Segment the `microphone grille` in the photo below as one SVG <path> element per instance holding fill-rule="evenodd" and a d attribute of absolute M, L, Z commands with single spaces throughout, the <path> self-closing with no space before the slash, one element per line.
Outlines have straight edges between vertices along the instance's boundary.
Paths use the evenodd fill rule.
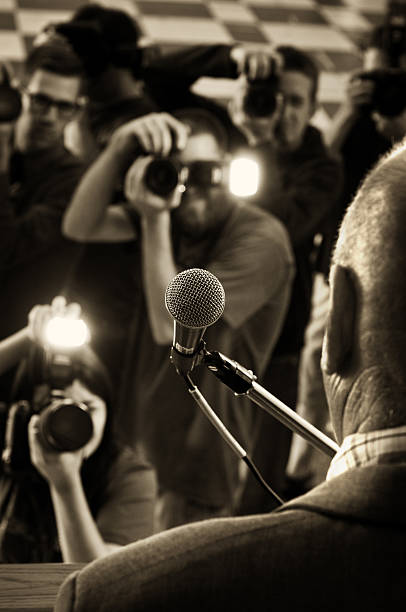
<path fill-rule="evenodd" d="M 186 327 L 195 328 L 200 328 L 210 326 L 218 320 L 224 311 L 225 301 L 225 295 L 223 287 L 219 280 L 213 274 L 206 270 L 198 268 L 190 268 L 176 275 L 168 285 L 165 295 L 165 302 L 167 310 L 176 321 Z"/>

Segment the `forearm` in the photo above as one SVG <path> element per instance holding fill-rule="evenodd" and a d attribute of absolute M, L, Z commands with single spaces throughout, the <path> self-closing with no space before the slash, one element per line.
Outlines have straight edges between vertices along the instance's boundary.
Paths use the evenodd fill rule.
<path fill-rule="evenodd" d="M 170 211 L 168 210 L 156 214 L 142 217 L 142 267 L 144 290 L 147 305 L 149 320 L 153 336 L 157 344 L 170 344 L 173 337 L 173 321 L 166 309 L 164 295 L 168 284 L 178 272 L 174 259 L 171 235 L 171 228 Z"/>
<path fill-rule="evenodd" d="M 64 562 L 77 563 L 86 563 L 106 555 L 113 550 L 114 545 L 104 542 L 89 508 L 79 473 L 72 478 L 70 483 L 63 488 L 59 489 L 51 485 L 50 489 L 56 520 L 58 534 L 62 555 Z"/>
<path fill-rule="evenodd" d="M 116 155 L 108 147 L 97 159 L 85 174 L 80 182 L 64 215 L 62 227 L 64 233 L 68 238 L 81 241 L 85 241 L 95 233 L 103 223 L 108 205 L 112 203 L 113 194 L 119 178 L 125 167 L 125 163 L 121 157 Z"/>
<path fill-rule="evenodd" d="M 211 77 L 230 78 L 237 77 L 236 66 L 231 57 L 232 46 L 220 44 L 213 45 L 195 45 L 189 46 L 151 58 L 144 68 L 143 76 L 147 81 L 151 77 L 157 77 L 162 76 L 167 78 L 173 76 L 179 76 L 186 80 L 193 82 L 203 76 Z"/>
<path fill-rule="evenodd" d="M 24 328 L 0 342 L 0 374 L 2 374 L 21 361 L 21 360 L 25 355 L 31 342 L 28 327 Z"/>

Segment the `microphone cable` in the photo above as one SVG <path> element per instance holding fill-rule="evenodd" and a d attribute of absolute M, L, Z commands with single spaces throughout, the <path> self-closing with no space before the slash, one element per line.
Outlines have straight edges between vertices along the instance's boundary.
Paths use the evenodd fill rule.
<path fill-rule="evenodd" d="M 239 459 L 243 460 L 255 478 L 264 489 L 276 500 L 279 505 L 283 505 L 284 501 L 270 486 L 264 479 L 253 461 L 245 450 L 232 435 L 210 406 L 209 404 L 191 378 L 189 373 L 179 372 L 184 381 L 190 394 L 197 404 L 233 451 L 237 455 Z"/>

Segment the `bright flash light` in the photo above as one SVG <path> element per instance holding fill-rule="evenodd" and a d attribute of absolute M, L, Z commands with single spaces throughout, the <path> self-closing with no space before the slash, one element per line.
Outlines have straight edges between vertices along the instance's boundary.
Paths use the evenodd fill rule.
<path fill-rule="evenodd" d="M 80 319 L 72 319 L 59 316 L 55 316 L 49 320 L 45 328 L 45 337 L 47 342 L 52 346 L 59 348 L 78 348 L 87 342 L 90 337 L 89 329 L 84 321 Z"/>
<path fill-rule="evenodd" d="M 230 162 L 229 177 L 229 186 L 230 192 L 234 195 L 242 197 L 251 196 L 257 192 L 259 183 L 259 166 L 256 161 L 248 158 L 236 158 Z"/>

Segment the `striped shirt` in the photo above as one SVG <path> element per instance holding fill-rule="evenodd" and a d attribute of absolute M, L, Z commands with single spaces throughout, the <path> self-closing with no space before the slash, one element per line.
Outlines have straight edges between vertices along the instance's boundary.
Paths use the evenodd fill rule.
<path fill-rule="evenodd" d="M 328 480 L 343 473 L 349 469 L 371 465 L 406 462 L 406 426 L 402 426 L 394 428 L 374 431 L 366 433 L 358 433 L 347 436 L 344 440 L 339 450 L 331 462 L 326 478 Z"/>

